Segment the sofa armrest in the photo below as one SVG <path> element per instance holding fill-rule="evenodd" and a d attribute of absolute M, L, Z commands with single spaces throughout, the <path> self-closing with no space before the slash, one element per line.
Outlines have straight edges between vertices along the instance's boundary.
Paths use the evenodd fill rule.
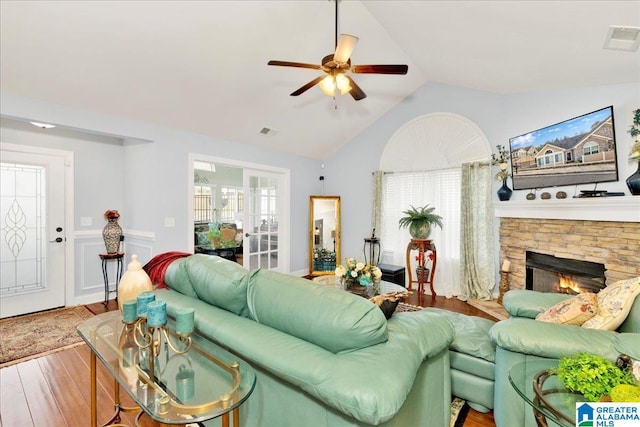
<path fill-rule="evenodd" d="M 620 353 L 625 353 L 636 359 L 640 358 L 640 334 L 620 334 L 616 332 L 581 328 L 577 326 L 550 323 L 521 318 L 512 318 L 499 322 L 493 326 L 489 333 L 492 340 L 497 346 L 513 352 L 553 359 L 557 359 L 581 352 L 587 352 L 597 354 L 614 361 Z"/>
<path fill-rule="evenodd" d="M 572 295 L 566 294 L 547 292 L 549 293 L 526 290 L 511 290 L 506 293 L 503 298 L 503 306 L 511 317 L 521 317 L 534 319 L 536 315 L 546 310 L 559 302 L 572 297 Z"/>

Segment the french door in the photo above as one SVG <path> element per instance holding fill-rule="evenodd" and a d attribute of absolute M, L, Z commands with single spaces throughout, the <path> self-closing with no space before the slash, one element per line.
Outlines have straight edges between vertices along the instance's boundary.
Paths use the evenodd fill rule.
<path fill-rule="evenodd" d="M 65 156 L 43 153 L 6 150 L 4 143 L 1 152 L 0 176 L 0 317 L 7 317 L 59 307 L 65 305 L 66 233 L 65 226 Z"/>
<path fill-rule="evenodd" d="M 258 268 L 281 271 L 281 256 L 279 243 L 282 237 L 282 198 L 280 192 L 280 174 L 244 168 L 244 175 L 245 213 L 244 218 L 245 224 L 244 229 L 245 235 L 243 243 L 245 265 L 250 271 Z"/>

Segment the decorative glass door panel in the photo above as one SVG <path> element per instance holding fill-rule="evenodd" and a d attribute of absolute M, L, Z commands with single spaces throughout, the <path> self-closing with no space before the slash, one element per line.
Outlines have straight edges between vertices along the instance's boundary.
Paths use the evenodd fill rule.
<path fill-rule="evenodd" d="M 279 255 L 278 242 L 280 235 L 279 225 L 280 217 L 280 197 L 278 193 L 279 178 L 277 174 L 259 171 L 244 170 L 246 175 L 245 184 L 248 188 L 245 189 L 245 222 L 245 258 L 250 261 L 244 266 L 251 270 L 261 268 L 275 270 L 279 270 Z"/>
<path fill-rule="evenodd" d="M 64 223 L 64 162 L 61 157 L 8 151 L 3 151 L 0 167 L 0 271 L 0 317 L 7 317 L 62 306 L 65 302 L 64 288 L 65 246 L 64 231 L 62 227 Z"/>

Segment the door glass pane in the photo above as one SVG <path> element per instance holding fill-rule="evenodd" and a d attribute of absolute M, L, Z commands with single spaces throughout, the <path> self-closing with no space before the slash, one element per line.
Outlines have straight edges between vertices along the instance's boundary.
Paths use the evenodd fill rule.
<path fill-rule="evenodd" d="M 11 163 L 0 163 L 1 198 L 0 205 L 1 252 L 0 265 L 1 275 L 0 294 L 8 295 L 45 288 L 46 284 L 45 268 L 46 264 L 45 236 L 47 236 L 46 223 L 46 190 L 45 186 L 46 170 L 43 166 L 26 165 Z"/>

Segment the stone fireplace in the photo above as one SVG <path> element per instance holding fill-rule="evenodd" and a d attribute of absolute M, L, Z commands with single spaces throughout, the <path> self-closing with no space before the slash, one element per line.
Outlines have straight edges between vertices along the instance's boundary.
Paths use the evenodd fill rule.
<path fill-rule="evenodd" d="M 495 212 L 500 222 L 499 228 L 500 248 L 500 263 L 507 259 L 511 264 L 509 283 L 511 289 L 526 289 L 527 275 L 527 251 L 559 258 L 585 261 L 602 265 L 604 269 L 604 286 L 619 280 L 640 276 L 640 197 L 627 196 L 614 198 L 519 201 L 496 202 Z"/>

